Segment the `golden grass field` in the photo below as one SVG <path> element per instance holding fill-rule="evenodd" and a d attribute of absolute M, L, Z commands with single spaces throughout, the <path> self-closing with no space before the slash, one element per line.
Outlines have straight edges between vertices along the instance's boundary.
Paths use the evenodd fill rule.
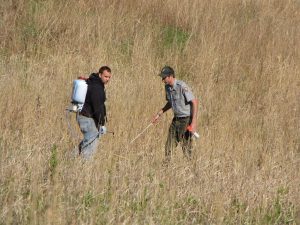
<path fill-rule="evenodd" d="M 300 0 L 294 0 L 142 0 L 65 0 L 0 0 L 0 115 L 0 224 L 233 224 L 300 224 L 300 90 Z M 101 139 L 99 148 L 93 160 L 84 163 L 79 157 L 74 158 L 71 153 L 81 137 L 74 114 L 69 115 L 75 136 L 71 134 L 67 121 L 65 108 L 69 105 L 73 80 L 81 75 L 87 76 L 103 65 L 111 66 L 113 76 L 107 88 L 108 129 L 115 132 L 114 136 L 108 134 Z M 152 117 L 165 103 L 164 86 L 157 74 L 164 65 L 171 65 L 175 70 L 177 78 L 188 83 L 199 100 L 198 128 L 201 138 L 195 142 L 194 159 L 190 162 L 185 160 L 179 147 L 175 152 L 169 167 L 163 167 L 164 149 L 168 128 L 172 118 L 171 110 L 164 115 L 156 126 L 152 126 L 132 144 L 128 143 L 149 124 Z"/>

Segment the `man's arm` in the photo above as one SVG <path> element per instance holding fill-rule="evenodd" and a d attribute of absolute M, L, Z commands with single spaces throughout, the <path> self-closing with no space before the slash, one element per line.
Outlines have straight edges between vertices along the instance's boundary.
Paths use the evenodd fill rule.
<path fill-rule="evenodd" d="M 171 107 L 171 103 L 169 102 L 167 102 L 163 108 L 156 114 L 155 115 L 152 120 L 152 123 L 156 123 L 158 119 L 164 112 L 168 111 Z"/>
<path fill-rule="evenodd" d="M 104 93 L 96 89 L 98 88 L 94 86 L 90 88 L 92 89 L 91 96 L 91 100 L 92 114 L 93 119 L 94 117 L 96 127 L 99 129 L 99 125 L 103 125 L 104 119 Z"/>
<path fill-rule="evenodd" d="M 191 102 L 192 106 L 192 120 L 190 125 L 191 127 L 191 132 L 195 132 L 196 130 L 197 121 L 198 105 L 198 101 L 197 99 L 193 99 Z"/>

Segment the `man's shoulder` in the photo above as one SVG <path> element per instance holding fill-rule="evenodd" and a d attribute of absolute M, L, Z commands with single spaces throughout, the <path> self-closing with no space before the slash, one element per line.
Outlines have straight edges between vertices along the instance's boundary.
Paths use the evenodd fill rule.
<path fill-rule="evenodd" d="M 96 87 L 100 86 L 103 86 L 102 82 L 99 76 L 97 76 L 94 74 L 90 75 L 90 76 L 87 81 L 87 84 L 90 86 L 98 86 Z"/>
<path fill-rule="evenodd" d="M 101 79 L 97 73 L 92 73 L 87 80 L 88 82 L 93 83 L 97 83 L 101 82 Z"/>
<path fill-rule="evenodd" d="M 188 87 L 188 86 L 185 82 L 181 80 L 177 80 L 176 83 L 177 86 L 184 87 Z"/>
<path fill-rule="evenodd" d="M 178 80 L 176 84 L 177 84 L 177 90 L 181 91 L 183 93 L 187 93 L 192 94 L 191 88 L 183 81 L 182 80 Z"/>

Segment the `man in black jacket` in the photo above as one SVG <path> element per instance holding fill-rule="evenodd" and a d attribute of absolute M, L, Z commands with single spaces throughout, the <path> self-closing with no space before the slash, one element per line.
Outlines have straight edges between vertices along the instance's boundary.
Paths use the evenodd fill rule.
<path fill-rule="evenodd" d="M 100 133 L 101 126 L 104 126 L 106 121 L 106 113 L 105 100 L 106 102 L 105 86 L 109 81 L 112 77 L 111 70 L 108 66 L 102 66 L 97 73 L 92 73 L 87 80 L 88 87 L 84 105 L 81 111 L 77 117 L 77 121 L 82 132 L 84 136 L 83 140 L 79 143 L 79 152 L 82 157 L 86 159 L 90 159 L 96 150 L 98 145 Z"/>

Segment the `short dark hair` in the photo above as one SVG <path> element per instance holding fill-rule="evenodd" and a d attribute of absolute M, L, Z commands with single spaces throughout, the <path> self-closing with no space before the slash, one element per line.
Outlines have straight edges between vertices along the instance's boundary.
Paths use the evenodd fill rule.
<path fill-rule="evenodd" d="M 106 66 L 102 66 L 99 70 L 99 74 L 101 74 L 105 71 L 109 71 L 107 72 L 111 73 L 111 71 L 110 67 Z"/>

